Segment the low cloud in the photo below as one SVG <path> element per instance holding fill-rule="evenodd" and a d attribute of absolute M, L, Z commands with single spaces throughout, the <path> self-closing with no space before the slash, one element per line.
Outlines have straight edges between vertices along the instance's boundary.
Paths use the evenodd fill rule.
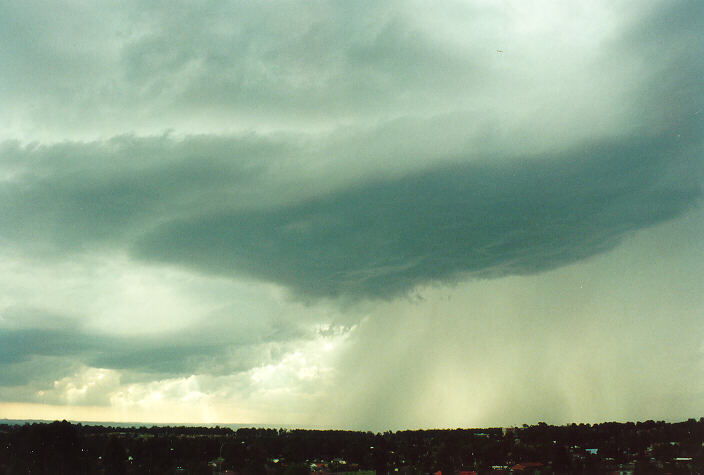
<path fill-rule="evenodd" d="M 503 165 L 464 163 L 414 174 L 401 179 L 376 181 L 294 205 L 264 210 L 226 212 L 168 223 L 139 241 L 133 253 L 141 259 L 182 264 L 206 272 L 228 274 L 240 272 L 262 280 L 277 282 L 306 297 L 390 297 L 409 291 L 419 284 L 451 281 L 469 276 L 490 277 L 534 273 L 564 265 L 612 248 L 627 233 L 672 218 L 695 204 L 701 193 L 699 182 L 691 177 L 700 171 L 691 165 L 700 151 L 698 137 L 689 137 L 697 147 L 671 132 L 665 136 L 586 144 L 562 154 L 524 161 L 517 157 Z"/>
<path fill-rule="evenodd" d="M 256 368 L 279 364 L 296 347 L 318 337 L 315 329 L 265 318 L 257 319 L 257 324 L 233 318 L 226 322 L 221 316 L 215 315 L 203 325 L 193 325 L 181 330 L 141 336 L 137 334 L 121 336 L 97 333 L 81 326 L 78 319 L 64 319 L 57 328 L 51 328 L 52 316 L 45 314 L 46 328 L 37 328 L 32 317 L 40 312 L 35 309 L 27 309 L 23 312 L 30 316 L 24 326 L 19 319 L 4 318 L 0 331 L 0 394 L 3 400 L 21 400 L 45 401 L 52 390 L 59 399 L 62 387 L 77 389 L 80 381 L 101 371 L 120 376 L 124 383 L 180 378 L 196 375 L 224 376 L 243 375 Z M 120 378 L 111 377 L 111 390 L 118 386 Z M 93 398 L 77 398 L 74 403 L 89 403 Z M 23 309 L 13 309 L 13 315 L 21 317 Z M 96 392 L 103 386 L 99 385 L 91 391 Z M 46 397 L 39 398 L 39 391 Z M 87 371 L 90 375 L 82 376 Z"/>
<path fill-rule="evenodd" d="M 183 265 L 207 274 L 252 278 L 285 286 L 301 297 L 387 298 L 406 293 L 418 285 L 474 277 L 489 277 L 540 272 L 611 249 L 624 234 L 675 217 L 696 203 L 701 193 L 701 121 L 704 114 L 690 114 L 660 130 L 615 138 L 590 139 L 540 156 L 509 154 L 506 149 L 498 159 L 486 152 L 442 157 L 421 169 L 413 166 L 401 173 L 379 172 L 376 177 L 352 173 L 352 180 L 317 184 L 300 173 L 282 174 L 316 146 L 259 137 L 190 137 L 182 139 L 121 137 L 105 142 L 34 147 L 5 144 L 4 159 L 13 175 L 0 186 L 2 232 L 7 244 L 48 257 L 105 249 L 126 252 L 143 261 Z M 335 163 L 327 163 L 319 178 L 332 177 Z M 326 140 L 327 149 L 342 139 Z"/>

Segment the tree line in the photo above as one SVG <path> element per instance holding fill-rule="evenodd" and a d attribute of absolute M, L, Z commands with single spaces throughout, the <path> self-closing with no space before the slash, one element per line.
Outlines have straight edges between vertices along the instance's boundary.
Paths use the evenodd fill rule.
<path fill-rule="evenodd" d="M 411 430 L 378 433 L 336 430 L 323 430 L 205 427 L 117 427 L 74 424 L 64 421 L 18 425 L 0 424 L 0 474 L 87 474 L 104 473 L 109 475 L 186 473 L 195 475 L 213 473 L 212 462 L 243 475 L 308 474 L 314 467 L 326 472 L 374 471 L 378 474 L 395 472 L 452 474 L 462 470 L 488 473 L 494 468 L 525 462 L 537 463 L 550 473 L 594 473 L 605 472 L 621 464 L 635 463 L 638 473 L 704 473 L 704 418 L 677 423 L 654 421 L 619 423 L 552 425 L 541 423 L 514 428 Z M 675 460 L 688 458 L 687 464 L 676 464 Z"/>

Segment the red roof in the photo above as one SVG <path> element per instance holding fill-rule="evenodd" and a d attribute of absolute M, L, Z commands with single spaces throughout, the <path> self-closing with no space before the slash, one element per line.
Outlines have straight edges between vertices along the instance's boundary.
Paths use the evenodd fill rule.
<path fill-rule="evenodd" d="M 543 464 L 539 462 L 525 462 L 514 465 L 511 470 L 522 471 L 528 468 L 535 468 L 543 466 Z"/>

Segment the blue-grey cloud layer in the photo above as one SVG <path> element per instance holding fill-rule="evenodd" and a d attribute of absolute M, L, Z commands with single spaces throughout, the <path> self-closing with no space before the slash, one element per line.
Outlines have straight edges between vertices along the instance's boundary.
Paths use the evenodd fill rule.
<path fill-rule="evenodd" d="M 140 241 L 135 253 L 142 258 L 185 264 L 204 271 L 227 274 L 240 272 L 265 280 L 278 282 L 307 296 L 326 297 L 345 295 L 361 297 L 386 297 L 405 292 L 419 284 L 456 279 L 464 275 L 495 276 L 532 273 L 570 263 L 613 247 L 624 234 L 675 216 L 694 204 L 702 192 L 689 162 L 700 159 L 685 140 L 670 133 L 650 140 L 632 139 L 610 143 L 587 144 L 558 156 L 548 156 L 536 161 L 511 160 L 511 166 L 458 164 L 397 179 L 366 184 L 299 204 L 268 210 L 226 212 L 169 223 Z M 662 180 L 662 174 L 674 172 L 677 180 Z"/>
<path fill-rule="evenodd" d="M 9 243 L 49 255 L 108 247 L 127 250 L 142 260 L 182 264 L 206 273 L 249 277 L 281 284 L 305 297 L 390 297 L 434 281 L 445 282 L 472 275 L 484 277 L 532 273 L 567 264 L 613 247 L 625 233 L 674 217 L 697 202 L 701 191 L 701 114 L 693 114 L 657 133 L 589 141 L 539 158 L 518 156 L 447 160 L 436 166 L 397 177 L 379 177 L 308 197 L 305 191 L 289 193 L 295 201 L 267 196 L 278 193 L 272 176 L 278 165 L 292 155 L 305 154 L 306 148 L 286 141 L 274 142 L 250 137 L 120 138 L 105 143 L 67 144 L 45 147 L 5 145 L 5 163 L 18 176 L 0 187 L 4 202 L 0 206 L 1 236 Z"/>
<path fill-rule="evenodd" d="M 225 309 L 209 317 L 209 321 L 182 330 L 149 335 L 133 335 L 124 336 L 104 334 L 82 327 L 77 319 L 68 319 L 33 309 L 18 308 L 2 316 L 4 325 L 0 331 L 0 396 L 10 394 L 11 388 L 31 384 L 41 388 L 50 388 L 53 382 L 83 367 L 101 368 L 126 371 L 123 380 L 183 377 L 193 374 L 226 375 L 244 373 L 264 363 L 279 362 L 286 347 L 311 336 L 308 330 L 291 322 L 260 319 L 253 324 Z M 44 320 L 41 326 L 34 325 L 38 318 Z M 21 392 L 27 399 L 32 393 Z"/>
<path fill-rule="evenodd" d="M 338 16 L 322 23 L 315 8 L 297 13 L 302 29 L 280 34 L 263 24 L 260 8 L 245 9 L 260 28 L 255 31 L 225 29 L 224 36 L 189 27 L 183 10 L 157 28 L 151 8 L 134 17 L 144 32 L 119 41 L 118 83 L 130 90 L 180 98 L 173 104 L 228 104 L 218 93 L 232 89 L 230 111 L 251 110 L 239 103 L 248 97 L 273 121 L 290 109 L 309 118 L 322 106 L 316 100 L 342 107 L 336 98 L 363 105 L 378 121 L 326 134 L 260 134 L 138 137 L 130 134 L 91 142 L 66 142 L 52 145 L 4 143 L 0 159 L 11 177 L 0 184 L 0 240 L 46 256 L 84 250 L 117 249 L 144 260 L 182 264 L 206 273 L 249 277 L 278 283 L 306 297 L 391 297 L 423 284 L 466 277 L 531 273 L 560 266 L 613 247 L 623 234 L 676 216 L 696 202 L 700 192 L 702 137 L 702 63 L 696 52 L 701 40 L 699 7 L 680 3 L 643 17 L 643 21 L 610 38 L 594 61 L 578 67 L 626 67 L 628 55 L 657 64 L 627 91 L 633 118 L 643 121 L 625 130 L 565 140 L 544 130 L 539 133 L 555 143 L 535 150 L 504 146 L 512 138 L 496 123 L 497 117 L 483 118 L 484 107 L 454 113 L 446 105 L 439 109 L 418 103 L 412 112 L 406 99 L 426 90 L 447 100 L 464 95 L 460 84 L 440 81 L 445 76 L 467 84 L 470 99 L 484 90 L 475 68 L 494 78 L 502 77 L 491 60 L 476 68 L 424 31 L 414 16 L 383 8 L 369 33 L 361 16 L 337 32 Z M 403 105 L 359 98 L 370 74 L 385 81 L 379 88 L 388 97 L 405 97 Z M 285 40 L 298 51 L 320 50 L 319 56 L 292 55 L 272 48 Z M 197 15 L 198 21 L 220 26 L 218 14 Z M 548 110 L 545 114 L 575 116 L 570 103 L 563 103 L 564 111 Z M 167 91 L 184 76 L 188 91 Z M 326 14 L 345 14 L 343 6 L 330 4 Z M 259 81 L 259 75 L 276 72 L 277 80 Z M 355 87 L 347 92 L 341 78 L 347 77 Z M 549 124 L 536 115 L 536 131 Z M 323 172 L 306 178 L 306 167 Z M 504 111 L 501 97 L 491 99 Z M 352 70 L 365 77 L 349 79 Z M 428 80 L 443 87 L 428 89 Z M 574 101 L 583 90 L 575 85 Z M 568 70 L 552 65 L 558 75 Z M 424 119 L 393 119 L 416 115 Z"/>

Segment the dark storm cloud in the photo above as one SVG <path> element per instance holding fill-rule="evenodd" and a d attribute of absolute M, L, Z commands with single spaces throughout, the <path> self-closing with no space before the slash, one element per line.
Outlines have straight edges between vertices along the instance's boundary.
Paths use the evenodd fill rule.
<path fill-rule="evenodd" d="M 7 182 L 0 182 L 0 211 L 1 235 L 7 238 L 23 240 L 25 246 L 37 245 L 52 248 L 81 248 L 92 244 L 103 245 L 127 240 L 140 228 L 172 216 L 190 212 L 192 207 L 212 206 L 226 198 L 231 202 L 248 200 L 251 183 L 272 156 L 279 155 L 277 143 L 251 138 L 192 137 L 181 141 L 167 137 L 139 138 L 124 135 L 104 142 L 58 144 L 50 146 L 28 145 L 6 142 L 0 148 L 0 161 L 12 178 Z"/>
<path fill-rule="evenodd" d="M 248 325 L 244 329 L 231 314 L 229 322 L 216 313 L 206 324 L 190 327 L 181 332 L 173 331 L 156 335 L 106 335 L 87 330 L 78 324 L 79 320 L 64 318 L 56 325 L 51 325 L 55 318 L 49 314 L 43 314 L 44 328 L 32 324 L 42 311 L 16 308 L 12 310 L 12 318 L 3 318 L 4 327 L 0 328 L 0 387 L 16 386 L 33 381 L 43 387 L 50 387 L 53 381 L 60 378 L 81 365 L 97 368 L 124 370 L 128 380 L 132 375 L 149 374 L 153 377 L 178 377 L 196 374 L 226 375 L 244 372 L 260 365 L 277 361 L 282 355 L 285 346 L 307 335 L 295 325 L 271 320 Z"/>
<path fill-rule="evenodd" d="M 22 362 L 35 355 L 49 356 L 66 355 L 75 355 L 96 346 L 90 340 L 71 331 L 63 331 L 39 329 L 1 329 L 0 334 L 0 364 Z"/>
<path fill-rule="evenodd" d="M 36 357 L 46 357 L 76 355 L 98 347 L 94 341 L 81 334 L 76 320 L 66 316 L 44 311 L 36 308 L 9 307 L 4 309 L 0 315 L 0 366 L 26 362 Z"/>
<path fill-rule="evenodd" d="M 204 374 L 219 375 L 239 373 L 276 360 L 281 356 L 277 349 L 307 336 L 302 329 L 286 322 L 271 320 L 261 317 L 256 324 L 242 325 L 236 315 L 227 314 L 229 321 L 217 314 L 208 316 L 206 321 L 188 328 L 182 332 L 173 332 L 169 335 L 116 337 L 104 338 L 104 344 L 99 352 L 94 352 L 85 362 L 94 367 L 129 370 L 144 373 L 153 373 L 163 376 L 187 376 L 193 374 Z"/>
<path fill-rule="evenodd" d="M 697 203 L 701 193 L 704 88 L 701 79 L 704 67 L 691 45 L 702 44 L 700 7 L 679 3 L 647 17 L 646 21 L 610 40 L 615 57 L 604 62 L 629 61 L 634 54 L 657 65 L 632 90 L 644 124 L 630 133 L 612 138 L 592 138 L 573 144 L 561 152 L 547 152 L 539 158 L 486 156 L 470 161 L 459 153 L 455 165 L 440 165 L 399 178 L 379 179 L 291 205 L 259 210 L 236 210 L 202 214 L 162 225 L 157 231 L 139 240 L 133 254 L 143 259 L 184 264 L 208 273 L 242 273 L 261 280 L 277 282 L 306 297 L 392 297 L 421 284 L 450 281 L 469 276 L 489 277 L 533 273 L 561 266 L 613 248 L 625 234 L 670 219 Z"/>
<path fill-rule="evenodd" d="M 534 273 L 561 266 L 612 248 L 624 234 L 677 216 L 697 201 L 701 190 L 701 131 L 704 114 L 687 112 L 663 130 L 610 139 L 594 139 L 539 157 L 505 156 L 453 157 L 424 170 L 355 180 L 356 184 L 326 188 L 297 171 L 283 172 L 308 152 L 321 154 L 310 143 L 252 137 L 120 138 L 104 142 L 59 144 L 52 146 L 4 145 L 2 159 L 11 178 L 0 186 L 1 237 L 22 249 L 60 255 L 87 249 L 126 249 L 141 260 L 181 264 L 203 272 L 234 277 L 242 275 L 281 284 L 304 297 L 386 298 L 407 292 L 417 285 L 468 278 Z M 360 136 L 376 154 L 387 141 L 374 130 Z M 332 154 L 335 143 L 350 143 L 346 138 L 325 141 L 322 149 Z M 335 183 L 330 170 L 319 179 Z"/>
<path fill-rule="evenodd" d="M 697 2 L 680 1 L 665 3 L 661 10 L 649 16 L 620 37 L 618 41 L 630 45 L 637 45 L 637 55 L 651 67 L 643 72 L 650 78 L 636 89 L 638 105 L 643 115 L 657 117 L 656 127 L 672 127 L 673 132 L 677 133 L 676 127 L 683 126 L 687 133 L 694 134 L 700 141 L 704 134 L 701 116 L 704 112 L 704 63 L 698 53 L 704 43 L 704 4 Z M 626 58 L 622 55 L 617 55 L 618 60 Z M 618 48 L 619 44 L 615 42 L 614 47 Z"/>
<path fill-rule="evenodd" d="M 696 201 L 700 193 L 703 66 L 692 45 L 701 44 L 699 7 L 678 3 L 611 37 L 595 64 L 621 71 L 634 58 L 653 63 L 626 94 L 639 121 L 632 130 L 565 140 L 546 132 L 550 143 L 540 151 L 501 148 L 510 139 L 492 117 L 486 121 L 470 112 L 437 116 L 424 109 L 426 119 L 415 121 L 387 103 L 384 110 L 402 118 L 320 136 L 192 136 L 184 138 L 123 136 L 103 141 L 35 145 L 3 144 L 0 155 L 7 179 L 0 182 L 0 238 L 30 252 L 63 253 L 91 249 L 126 249 L 143 260 L 183 264 L 203 272 L 232 276 L 244 275 L 281 284 L 306 297 L 391 297 L 421 284 L 452 281 L 465 276 L 495 276 L 538 272 L 575 261 L 613 247 L 625 233 L 677 216 Z M 204 24 L 221 25 L 218 11 L 199 16 L 180 9 L 159 26 L 151 9 L 135 17 L 142 33 L 119 45 L 120 67 L 131 90 L 177 95 L 182 106 L 192 92 L 196 104 L 226 103 L 253 96 L 258 108 L 302 111 L 321 107 L 311 97 L 324 97 L 334 110 L 342 99 L 360 103 L 359 93 L 345 90 L 343 77 L 358 85 L 376 79 L 405 100 L 436 74 L 442 87 L 431 92 L 452 100 L 459 84 L 447 85 L 440 78 L 445 76 L 466 81 L 468 92 L 481 85 L 470 77 L 478 67 L 444 42 L 442 47 L 410 20 L 387 9 L 376 21 L 361 16 L 338 31 L 331 22 L 315 21 L 321 12 L 314 8 L 294 13 L 300 27 L 283 34 L 275 28 L 289 4 L 271 25 L 257 6 L 246 14 L 259 27 L 254 30 L 204 28 Z M 320 51 L 317 55 L 291 54 L 274 47 L 283 44 L 297 51 Z M 326 11 L 339 21 L 345 9 L 338 5 Z M 187 89 L 168 92 L 168 84 L 185 83 Z M 536 130 L 549 125 L 536 116 Z M 560 63 L 550 72 L 568 71 Z M 236 91 L 226 101 L 221 91 Z M 485 74 L 496 66 L 486 61 Z M 349 172 L 353 179 L 339 179 Z"/>
<path fill-rule="evenodd" d="M 16 391 L 20 399 L 27 398 L 34 388 L 48 388 L 52 386 L 54 381 L 62 378 L 74 372 L 81 365 L 70 358 L 46 356 L 26 356 L 22 361 L 6 362 L 0 362 L 0 391 L 3 401 L 10 400 L 7 396 L 8 388 L 31 384 L 30 389 Z"/>
<path fill-rule="evenodd" d="M 227 212 L 169 223 L 140 241 L 134 252 L 141 258 L 180 263 L 208 272 L 227 274 L 239 272 L 264 280 L 278 282 L 308 297 L 387 297 L 408 291 L 418 284 L 453 280 L 466 274 L 485 276 L 534 273 L 566 264 L 612 248 L 624 234 L 678 215 L 697 201 L 701 190 L 690 161 L 698 162 L 701 149 L 670 133 L 644 141 L 632 138 L 608 143 L 586 144 L 559 155 L 524 162 L 517 158 L 504 165 L 459 164 L 416 174 L 403 178 L 366 184 L 295 205 L 268 210 Z M 675 174 L 663 180 L 662 175 Z"/>
<path fill-rule="evenodd" d="M 19 400 L 26 398 L 38 388 L 50 388 L 54 381 L 68 375 L 80 365 L 80 360 L 87 357 L 91 352 L 100 351 L 102 341 L 98 338 L 92 338 L 77 331 L 75 324 L 66 321 L 58 328 L 52 326 L 53 315 L 46 315 L 46 329 L 31 325 L 32 317 L 40 314 L 34 309 L 15 309 L 15 313 L 28 315 L 29 325 L 25 327 L 0 328 L 0 394 L 3 400 L 7 400 L 10 395 L 7 388 L 30 384 L 26 391 L 19 391 Z"/>
<path fill-rule="evenodd" d="M 77 328 L 69 330 L 50 330 L 30 328 L 26 329 L 0 329 L 0 364 L 4 370 L 37 357 L 49 356 L 66 358 L 75 362 L 113 369 L 138 369 L 146 371 L 173 374 L 180 374 L 187 365 L 185 359 L 220 350 L 206 345 L 195 345 L 187 343 L 172 344 L 162 341 L 150 341 L 144 338 L 124 338 L 86 333 Z"/>

